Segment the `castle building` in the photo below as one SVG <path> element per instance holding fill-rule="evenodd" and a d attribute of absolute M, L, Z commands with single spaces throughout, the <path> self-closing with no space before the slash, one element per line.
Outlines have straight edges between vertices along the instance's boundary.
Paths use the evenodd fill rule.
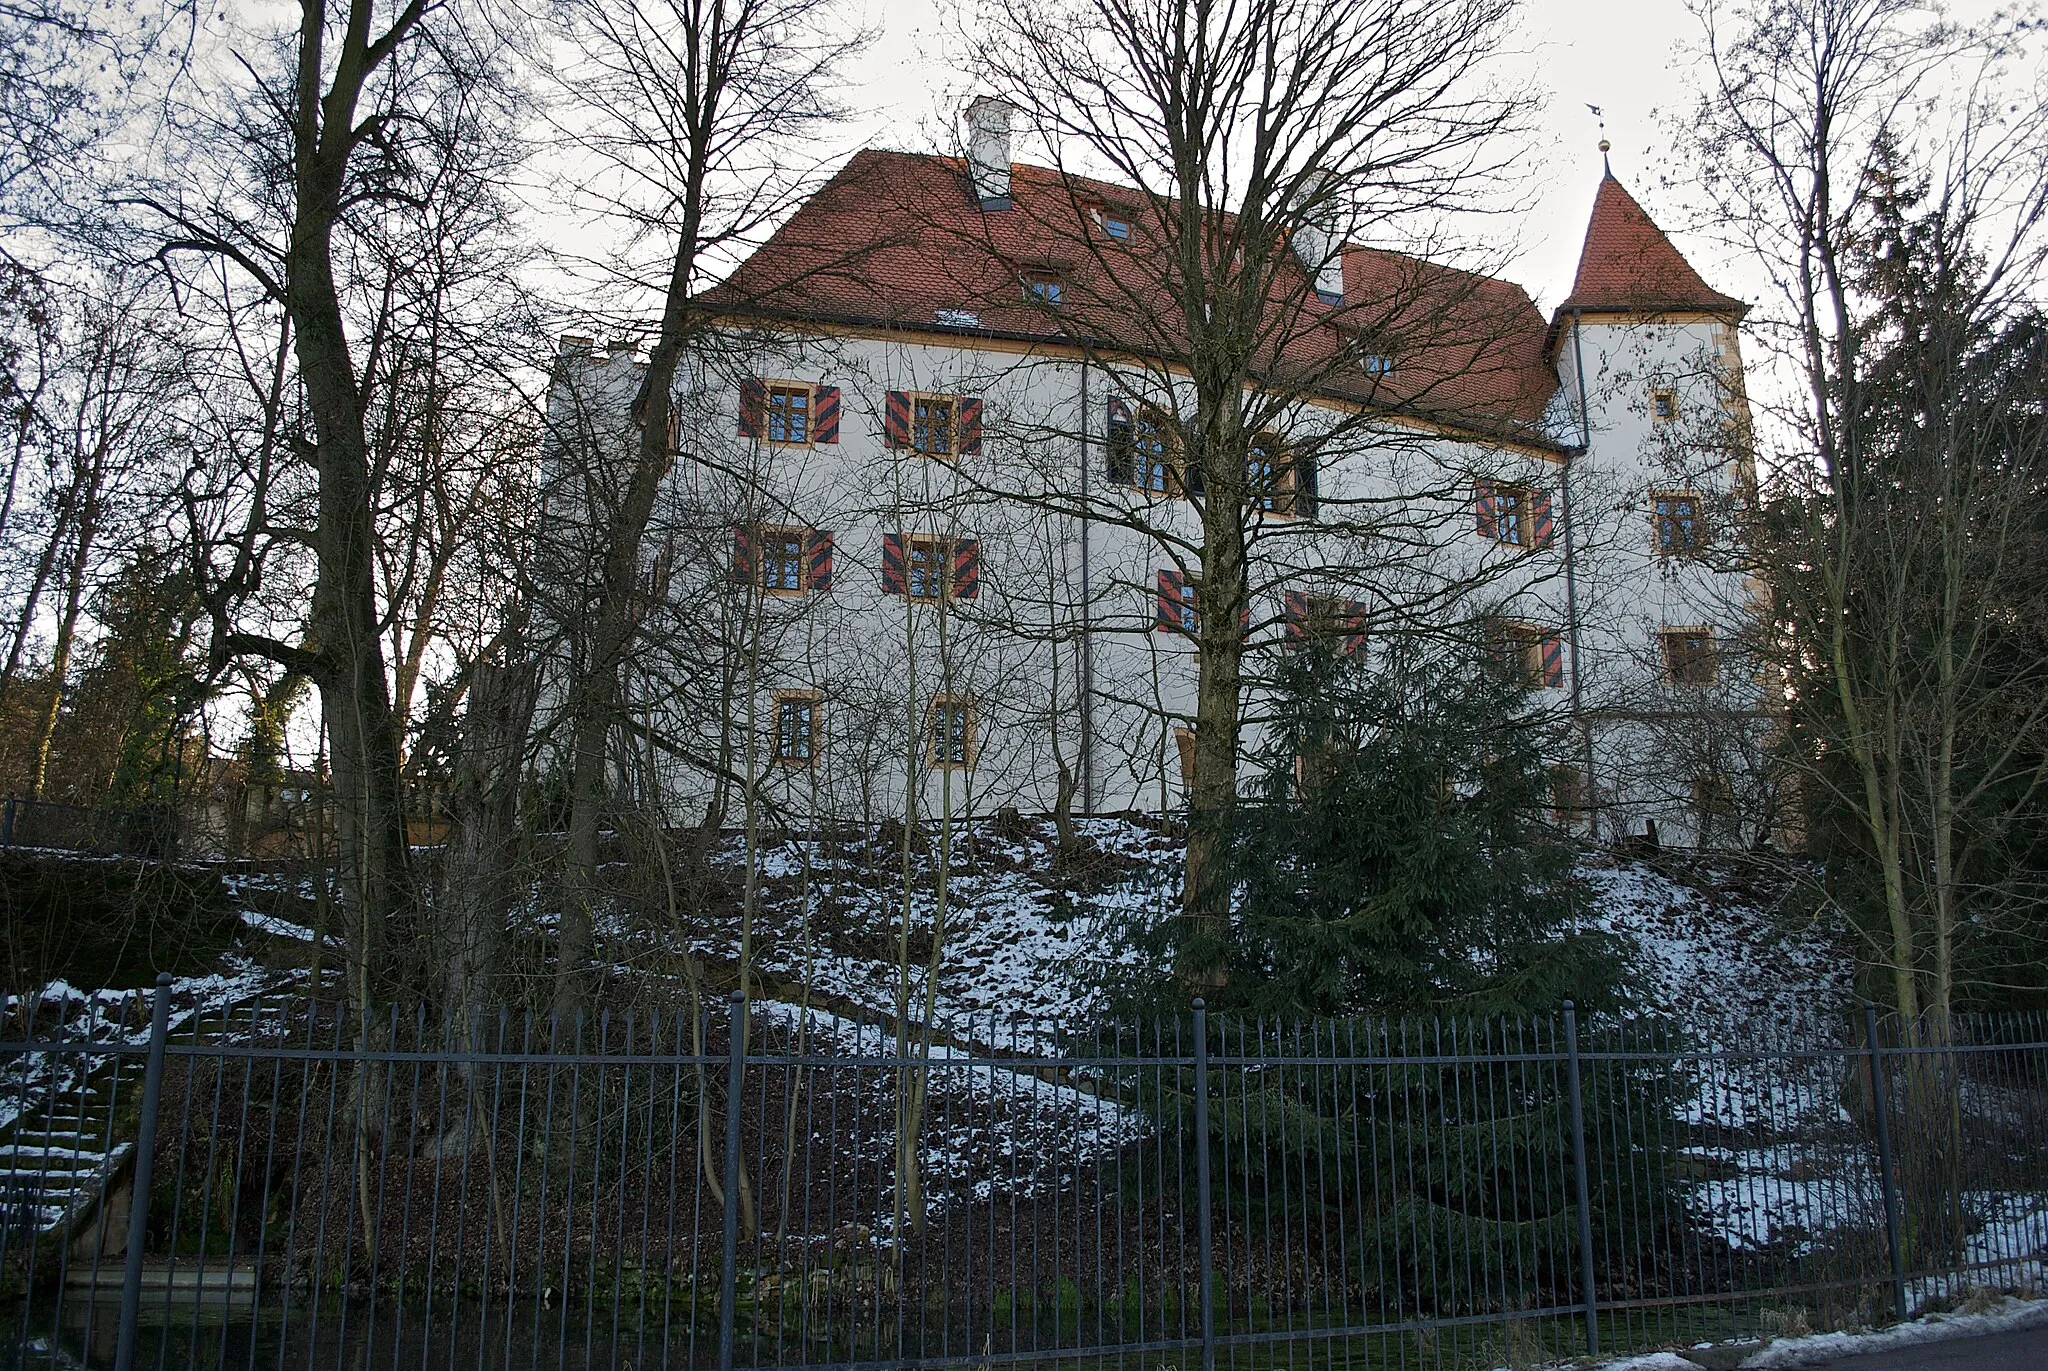
<path fill-rule="evenodd" d="M 679 823 L 733 815 L 746 794 L 790 819 L 862 820 L 975 813 L 1169 811 L 1181 805 L 1196 686 L 1190 633 L 1203 609 L 1200 474 L 1181 461 L 1189 320 L 1165 285 L 1159 203 L 1136 191 L 1011 161 L 1001 110 L 977 110 L 967 158 L 860 151 L 702 303 L 718 321 L 674 392 L 676 461 L 647 540 L 645 646 L 625 684 L 634 721 L 619 751 Z M 1652 830 L 1671 843 L 1757 841 L 1763 694 L 1739 647 L 1751 595 L 1732 536 L 1749 487 L 1737 300 L 1710 289 L 1616 178 L 1601 178 L 1572 292 L 1547 319 L 1517 285 L 1402 254 L 1297 235 L 1257 366 L 1285 384 L 1283 402 L 1247 393 L 1245 729 L 1249 747 L 1260 735 L 1264 668 L 1314 633 L 1369 654 L 1403 634 L 1478 633 L 1560 722 L 1553 769 L 1557 817 L 1607 839 Z M 570 661 L 608 475 L 629 450 L 641 365 L 631 348 L 564 338 L 551 388 L 543 550 Z"/>

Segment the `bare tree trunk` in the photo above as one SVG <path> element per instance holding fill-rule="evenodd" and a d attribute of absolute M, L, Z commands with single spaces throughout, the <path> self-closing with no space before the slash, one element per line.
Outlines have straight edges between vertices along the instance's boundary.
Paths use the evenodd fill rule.
<path fill-rule="evenodd" d="M 524 752 L 538 692 L 538 665 L 528 655 L 518 609 L 500 637 L 501 661 L 480 661 L 473 667 L 466 722 L 452 780 L 451 806 L 453 823 L 444 872 L 443 915 L 454 944 L 447 959 L 449 1015 L 466 1028 L 492 1004 L 503 948 L 505 923 L 515 884 L 519 792 Z"/>

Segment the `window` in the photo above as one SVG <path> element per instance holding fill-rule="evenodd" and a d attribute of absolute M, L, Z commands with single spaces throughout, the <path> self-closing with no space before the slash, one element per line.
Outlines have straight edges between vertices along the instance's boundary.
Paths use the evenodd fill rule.
<path fill-rule="evenodd" d="M 1050 305 L 1061 304 L 1063 293 L 1063 279 L 1059 273 L 1045 270 L 1029 270 L 1022 273 L 1021 279 L 1025 297 L 1029 300 Z"/>
<path fill-rule="evenodd" d="M 839 443 L 840 388 L 806 381 L 769 381 L 754 377 L 742 378 L 739 387 L 738 435 L 777 446 L 810 446 Z"/>
<path fill-rule="evenodd" d="M 980 563 L 978 540 L 927 535 L 885 534 L 883 538 L 881 578 L 883 591 L 900 595 L 917 602 L 978 598 Z"/>
<path fill-rule="evenodd" d="M 910 540 L 906 562 L 907 594 L 911 599 L 921 601 L 936 601 L 944 597 L 946 586 L 946 550 L 941 539 L 917 537 Z"/>
<path fill-rule="evenodd" d="M 1322 643 L 1345 655 L 1363 651 L 1367 644 L 1368 605 L 1331 595 L 1289 590 L 1282 593 L 1286 638 L 1295 646 L 1304 647 L 1311 643 Z"/>
<path fill-rule="evenodd" d="M 811 691 L 781 691 L 774 696 L 774 733 L 772 755 L 776 763 L 793 766 L 807 766 L 813 761 L 818 749 L 821 707 L 819 696 Z"/>
<path fill-rule="evenodd" d="M 1478 531 L 1484 536 L 1503 544 L 1527 547 L 1531 542 L 1530 515 L 1534 493 L 1524 486 L 1480 481 L 1478 488 L 1476 519 Z"/>
<path fill-rule="evenodd" d="M 1671 684 L 1683 686 L 1712 685 L 1718 673 L 1717 654 L 1711 628 L 1705 627 L 1664 628 L 1659 634 L 1667 677 Z"/>
<path fill-rule="evenodd" d="M 1569 764 L 1554 764 L 1549 769 L 1552 817 L 1560 824 L 1573 824 L 1582 821 L 1584 810 L 1584 782 L 1579 767 Z"/>
<path fill-rule="evenodd" d="M 952 396 L 912 395 L 911 400 L 910 448 L 917 452 L 932 456 L 949 457 L 955 454 L 956 402 Z"/>
<path fill-rule="evenodd" d="M 1557 688 L 1563 685 L 1562 641 L 1558 634 L 1540 626 L 1508 620 L 1493 620 L 1488 627 L 1489 649 L 1496 668 L 1504 678 L 1531 688 Z"/>
<path fill-rule="evenodd" d="M 1541 549 L 1551 545 L 1554 532 L 1552 501 L 1549 492 L 1524 485 L 1482 481 L 1477 484 L 1477 496 L 1475 505 L 1476 527 L 1481 536 L 1507 546 Z"/>
<path fill-rule="evenodd" d="M 1163 494 L 1169 490 L 1173 455 L 1168 422 L 1161 412 L 1148 406 L 1140 409 L 1128 425 L 1129 483 L 1150 493 Z"/>
<path fill-rule="evenodd" d="M 1257 435 L 1250 445 L 1247 469 L 1247 502 L 1250 508 L 1285 516 L 1296 514 L 1296 466 L 1277 436 L 1268 433 Z"/>
<path fill-rule="evenodd" d="M 883 417 L 885 444 L 892 449 L 907 450 L 942 459 L 977 455 L 981 453 L 983 402 L 979 397 L 891 390 L 886 393 Z"/>
<path fill-rule="evenodd" d="M 1115 213 L 1105 213 L 1102 222 L 1103 229 L 1110 237 L 1119 241 L 1128 241 L 1131 235 L 1131 224 L 1128 218 Z"/>
<path fill-rule="evenodd" d="M 1692 556 L 1702 550 L 1705 541 L 1700 498 L 1695 492 L 1653 492 L 1652 498 L 1657 553 L 1664 557 Z"/>
<path fill-rule="evenodd" d="M 809 386 L 770 383 L 766 390 L 766 438 L 769 443 L 789 445 L 809 445 L 812 434 L 812 392 Z"/>
<path fill-rule="evenodd" d="M 1190 579 L 1185 573 L 1175 570 L 1160 570 L 1157 575 L 1157 607 L 1155 625 L 1156 630 L 1194 635 L 1200 629 L 1199 583 Z"/>
<path fill-rule="evenodd" d="M 1716 770 L 1693 777 L 1692 784 L 1693 811 L 1703 820 L 1725 819 L 1735 814 L 1735 803 L 1732 785 L 1726 775 Z"/>
<path fill-rule="evenodd" d="M 796 528 L 772 527 L 762 529 L 757 543 L 757 579 L 762 588 L 776 594 L 799 594 L 805 589 L 805 530 Z"/>
<path fill-rule="evenodd" d="M 974 706 L 971 699 L 961 696 L 939 696 L 934 699 L 929 716 L 928 759 L 931 765 L 942 768 L 972 767 L 976 748 Z"/>
<path fill-rule="evenodd" d="M 1650 390 L 1650 407 L 1653 420 L 1660 423 L 1671 421 L 1677 417 L 1678 407 L 1676 392 L 1670 388 L 1661 387 Z"/>
<path fill-rule="evenodd" d="M 1390 356 L 1380 353 L 1368 352 L 1361 355 L 1361 367 L 1368 376 L 1378 379 L 1390 375 L 1393 368 L 1393 360 Z"/>

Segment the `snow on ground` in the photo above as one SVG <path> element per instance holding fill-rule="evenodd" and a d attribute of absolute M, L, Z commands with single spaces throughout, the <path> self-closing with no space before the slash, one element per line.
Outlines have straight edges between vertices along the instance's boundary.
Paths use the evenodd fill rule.
<path fill-rule="evenodd" d="M 988 1053 L 932 1044 L 929 1055 L 929 1100 L 918 1153 L 931 1213 L 955 1203 L 985 1201 L 998 1189 L 1013 1202 L 1061 1189 L 1086 1167 L 1147 1133 L 1147 1119 L 1113 1099 L 1043 1078 L 1022 1064 L 1007 1064 Z M 817 1009 L 772 1002 L 756 1002 L 753 1015 L 768 1024 L 766 1051 L 804 1049 L 805 1054 L 873 1061 L 897 1059 L 894 1032 Z M 863 1125 L 857 1122 L 828 1140 L 835 1149 L 878 1156 L 892 1153 L 896 1136 L 893 1107 L 879 1111 Z M 889 1216 L 877 1213 L 868 1222 L 878 1241 L 889 1229 Z"/>
<path fill-rule="evenodd" d="M 1668 1013 L 1687 1024 L 1740 1024 L 1742 1041 L 1759 1046 L 1758 1034 L 1801 1030 L 1838 1019 L 1851 1003 L 1851 956 L 1841 928 L 1794 924 L 1767 888 L 1737 883 L 1732 873 L 1702 862 L 1697 883 L 1680 881 L 1641 862 L 1586 863 L 1578 871 L 1591 890 L 1591 913 L 1595 924 L 1633 943 L 1640 951 L 1639 1007 Z"/>
<path fill-rule="evenodd" d="M 1175 844 L 1150 827 L 1118 819 L 1076 820 L 1076 829 L 1096 850 L 1094 874 L 1070 875 L 1057 871 L 1052 824 L 1025 820 L 1006 836 L 979 824 L 956 856 L 950 883 L 936 1017 L 939 1026 L 953 1035 L 1006 1043 L 1013 1031 L 1027 1038 L 1097 1009 L 1104 972 L 1136 961 L 1120 931 L 1131 921 L 1168 906 L 1178 896 Z M 757 865 L 764 882 L 762 923 L 778 935 L 761 938 L 763 969 L 877 1013 L 893 1013 L 900 989 L 895 947 L 904 902 L 897 872 L 861 864 L 823 844 L 791 841 L 764 850 Z M 913 1005 L 924 1000 L 924 960 L 937 910 L 927 872 L 912 902 Z M 697 951 L 729 957 L 734 931 L 715 929 L 697 941 Z M 714 864 L 734 872 L 744 861 L 743 845 L 731 839 L 714 856 Z M 814 934 L 807 946 L 801 935 L 808 914 Z"/>
<path fill-rule="evenodd" d="M 1843 1358 L 1953 1340 L 2048 1326 L 2048 1299 L 2006 1296 L 1976 1312 L 1935 1313 L 1879 1330 L 1837 1331 L 1770 1340 L 1736 1363 L 1742 1368 L 1758 1371 L 1815 1366 Z M 1699 1371 L 1700 1364 L 1670 1351 L 1603 1361 L 1588 1371 Z"/>
<path fill-rule="evenodd" d="M 26 996 L 9 995 L 0 1000 L 0 1019 L 27 1041 L 51 1041 L 134 1047 L 149 1041 L 152 991 L 131 989 L 80 990 L 59 979 Z M 104 1069 L 113 1056 L 72 1051 L 59 1052 L 26 1051 L 0 1059 L 0 1130 L 80 1086 L 88 1074 Z M 301 973 L 269 971 L 232 951 L 223 957 L 219 971 L 173 980 L 169 1027 L 173 1032 L 202 1015 L 210 1016 L 291 983 Z"/>

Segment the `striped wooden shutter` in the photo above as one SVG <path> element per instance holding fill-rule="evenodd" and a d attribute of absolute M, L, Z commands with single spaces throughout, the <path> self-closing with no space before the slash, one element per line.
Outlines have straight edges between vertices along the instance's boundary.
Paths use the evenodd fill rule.
<path fill-rule="evenodd" d="M 1561 687 L 1564 683 L 1562 644 L 1560 636 L 1554 632 L 1543 634 L 1540 646 L 1541 669 L 1539 675 L 1540 684 L 1545 687 L 1554 688 Z"/>
<path fill-rule="evenodd" d="M 837 444 L 840 440 L 840 388 L 820 385 L 813 388 L 812 441 L 818 443 Z"/>
<path fill-rule="evenodd" d="M 1291 643 L 1300 644 L 1307 641 L 1309 634 L 1308 617 L 1309 619 L 1308 598 L 1305 592 L 1289 590 L 1282 594 L 1285 639 Z"/>
<path fill-rule="evenodd" d="M 1292 458 L 1295 481 L 1295 511 L 1300 517 L 1315 518 L 1319 516 L 1319 474 L 1317 456 L 1312 450 L 1297 450 Z"/>
<path fill-rule="evenodd" d="M 1347 605 L 1346 626 L 1347 630 L 1341 642 L 1341 651 L 1346 655 L 1353 655 L 1364 652 L 1367 643 L 1368 606 L 1361 602 L 1349 601 Z"/>
<path fill-rule="evenodd" d="M 1532 546 L 1539 549 L 1549 547 L 1553 541 L 1554 527 L 1551 492 L 1540 490 L 1534 493 L 1532 500 Z"/>
<path fill-rule="evenodd" d="M 977 599 L 981 564 L 978 539 L 964 538 L 951 542 L 952 594 L 956 599 Z"/>
<path fill-rule="evenodd" d="M 1477 482 L 1476 519 L 1476 531 L 1489 539 L 1498 540 L 1500 535 L 1499 526 L 1498 500 L 1491 482 Z"/>
<path fill-rule="evenodd" d="M 911 427 L 910 400 L 907 392 L 892 390 L 886 393 L 884 414 L 885 446 L 898 449 L 907 448 L 911 445 Z"/>
<path fill-rule="evenodd" d="M 1107 405 L 1106 439 L 1107 459 L 1107 479 L 1114 484 L 1130 485 L 1134 483 L 1133 428 L 1129 407 L 1119 400 L 1111 399 Z"/>
<path fill-rule="evenodd" d="M 908 585 L 905 560 L 905 535 L 898 533 L 884 533 L 882 540 L 882 556 L 880 572 L 881 585 L 885 593 L 908 594 Z"/>
<path fill-rule="evenodd" d="M 1157 606 L 1156 629 L 1160 631 L 1186 632 L 1184 613 L 1187 607 L 1186 576 L 1178 570 L 1162 569 L 1157 574 Z"/>
<path fill-rule="evenodd" d="M 806 552 L 808 564 L 808 585 L 811 590 L 820 592 L 829 591 L 832 585 L 833 565 L 834 535 L 831 531 L 811 530 L 806 535 Z"/>
<path fill-rule="evenodd" d="M 982 423 L 983 403 L 980 398 L 963 398 L 958 403 L 956 414 L 956 450 L 959 455 L 979 455 L 982 445 Z"/>
<path fill-rule="evenodd" d="M 764 435 L 765 429 L 766 395 L 765 385 L 759 378 L 747 377 L 740 382 L 739 393 L 738 434 L 743 437 L 758 439 Z"/>
<path fill-rule="evenodd" d="M 756 529 L 750 525 L 739 525 L 734 529 L 731 577 L 734 581 L 751 582 L 756 576 Z"/>

